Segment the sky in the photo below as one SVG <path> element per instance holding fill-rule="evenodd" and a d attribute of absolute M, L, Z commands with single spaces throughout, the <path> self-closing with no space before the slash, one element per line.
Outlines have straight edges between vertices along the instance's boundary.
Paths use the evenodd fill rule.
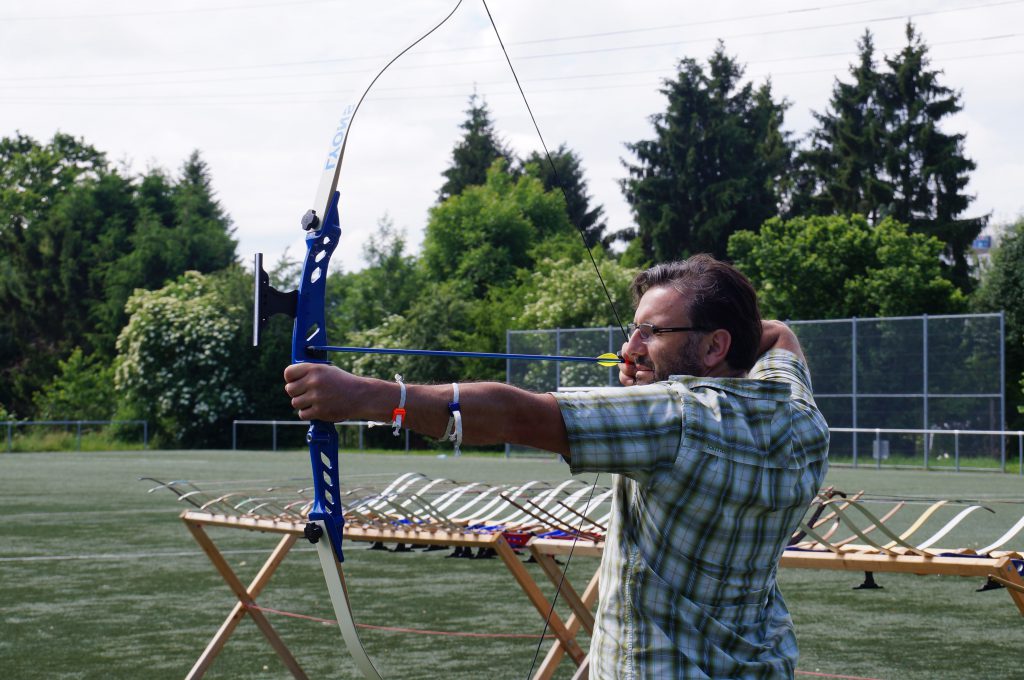
<path fill-rule="evenodd" d="M 25 134 L 45 143 L 58 131 L 80 137 L 135 174 L 157 166 L 175 174 L 195 149 L 209 165 L 218 200 L 232 219 L 242 262 L 262 251 L 270 264 L 286 253 L 300 259 L 305 253 L 299 219 L 314 201 L 324 159 L 343 109 L 358 98 L 367 81 L 390 59 L 447 15 L 458 0 L 160 0 L 1 0 L 0 5 L 0 135 Z M 665 109 L 665 98 L 658 90 L 683 57 L 706 60 L 720 39 L 756 85 L 770 78 L 776 98 L 789 101 L 784 127 L 800 139 L 813 127 L 813 111 L 824 112 L 836 78 L 848 80 L 858 38 L 869 29 L 881 54 L 894 54 L 905 44 L 904 27 L 912 19 L 931 49 L 932 66 L 942 71 L 941 83 L 961 93 L 964 110 L 946 122 L 944 131 L 966 133 L 965 153 L 978 164 L 967 191 L 977 197 L 967 216 L 990 214 L 995 225 L 1024 215 L 1024 133 L 1024 0 L 790 0 L 694 2 L 682 0 L 490 0 L 489 6 L 549 149 L 565 144 L 580 156 L 593 203 L 603 205 L 609 229 L 625 228 L 633 222 L 619 185 L 630 157 L 624 144 L 652 137 L 650 116 Z M 342 241 L 331 268 L 352 271 L 365 267 L 361 250 L 384 218 L 405 232 L 411 251 L 416 253 L 474 91 L 489 107 L 497 134 L 520 156 L 542 148 L 480 0 L 464 0 L 451 19 L 388 69 L 371 89 L 352 124 L 340 179 Z"/>

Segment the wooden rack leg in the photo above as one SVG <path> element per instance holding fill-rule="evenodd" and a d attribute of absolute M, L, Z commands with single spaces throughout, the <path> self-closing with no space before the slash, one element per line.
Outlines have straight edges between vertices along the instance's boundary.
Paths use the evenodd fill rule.
<path fill-rule="evenodd" d="M 1007 556 L 999 560 L 996 566 L 999 581 L 1005 581 L 1006 590 L 1007 590 L 1021 614 L 1024 615 L 1024 580 L 1017 571 L 1015 566 L 1011 558 Z"/>
<path fill-rule="evenodd" d="M 248 588 L 244 587 L 200 524 L 187 521 L 184 523 L 239 600 L 185 678 L 189 680 L 201 678 L 209 668 L 245 614 L 249 614 L 293 676 L 300 680 L 306 680 L 306 674 L 261 611 L 249 607 L 264 588 L 297 539 L 296 535 L 286 535 L 281 539 Z"/>
<path fill-rule="evenodd" d="M 550 680 L 553 676 L 564 655 L 562 645 L 553 645 L 549 650 L 544 660 L 531 680 Z M 588 613 L 598 597 L 600 568 L 598 568 L 588 583 L 581 600 Z M 578 634 L 581 626 L 581 621 L 574 611 L 567 621 L 568 632 L 574 636 Z M 580 666 L 576 674 L 583 672 L 582 678 L 586 678 L 588 673 L 585 669 L 588 665 L 586 660 Z"/>
<path fill-rule="evenodd" d="M 563 574 L 553 556 L 542 553 L 533 546 L 529 547 L 534 558 L 541 567 L 554 586 L 560 590 L 560 595 L 571 609 L 577 616 L 589 635 L 593 633 L 594 619 L 589 607 L 582 600 L 567 578 Z"/>
<path fill-rule="evenodd" d="M 578 666 L 586 656 L 552 607 L 550 603 L 520 561 L 504 537 L 500 536 L 494 545 L 495 550 L 502 559 L 520 586 L 543 618 L 548 618 L 548 628 L 557 638 L 560 645 Z"/>

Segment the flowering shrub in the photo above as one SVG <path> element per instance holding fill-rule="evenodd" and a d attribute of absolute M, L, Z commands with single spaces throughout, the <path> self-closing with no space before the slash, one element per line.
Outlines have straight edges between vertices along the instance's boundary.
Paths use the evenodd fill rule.
<path fill-rule="evenodd" d="M 172 444 L 194 444 L 209 439 L 212 427 L 220 421 L 234 417 L 246 406 L 245 395 L 232 378 L 232 351 L 242 330 L 243 309 L 224 300 L 214 277 L 191 271 L 156 291 L 136 290 L 125 306 L 130 318 L 117 340 L 118 359 L 115 370 L 115 386 L 122 409 L 134 417 L 145 418 L 156 423 L 156 435 Z"/>

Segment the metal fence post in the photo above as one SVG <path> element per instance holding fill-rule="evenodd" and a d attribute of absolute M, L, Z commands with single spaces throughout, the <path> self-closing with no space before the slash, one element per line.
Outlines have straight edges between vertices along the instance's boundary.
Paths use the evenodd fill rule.
<path fill-rule="evenodd" d="M 233 451 L 237 450 L 237 421 L 232 420 L 232 449 Z"/>
<path fill-rule="evenodd" d="M 78 420 L 79 421 L 75 421 L 76 427 L 76 450 L 80 452 L 81 450 L 81 429 L 82 421 Z"/>
<path fill-rule="evenodd" d="M 555 380 L 556 392 L 561 386 L 561 361 L 555 361 L 556 377 L 556 382 Z M 555 355 L 561 356 L 561 328 L 555 328 L 556 340 L 556 346 Z"/>
<path fill-rule="evenodd" d="M 855 430 L 852 435 L 853 468 L 858 467 L 858 434 L 856 430 L 858 426 L 857 401 L 857 317 L 851 317 L 851 324 L 851 402 L 852 428 Z"/>
<path fill-rule="evenodd" d="M 999 367 L 1000 393 L 1000 430 L 1006 432 L 1006 406 L 1005 401 L 1006 397 L 1005 380 L 1005 351 L 1006 347 L 1005 336 L 1005 311 L 1000 311 L 999 316 L 1000 361 Z M 1001 435 L 1000 439 L 1001 449 L 1001 469 L 1005 473 L 1006 459 L 1006 444 L 1005 435 Z"/>
<path fill-rule="evenodd" d="M 7 425 L 7 451 L 10 452 L 12 451 L 12 435 L 13 425 L 10 421 L 5 425 Z"/>
<path fill-rule="evenodd" d="M 875 441 L 876 468 L 877 469 L 881 469 L 881 456 L 880 429 L 875 427 L 875 432 L 876 436 Z"/>
<path fill-rule="evenodd" d="M 930 427 L 929 420 L 928 397 L 929 384 L 928 341 L 928 315 L 923 313 L 922 318 L 922 388 L 923 410 L 923 422 L 922 429 L 927 431 Z M 924 441 L 924 469 L 928 470 L 929 452 L 929 439 L 926 434 Z"/>
<path fill-rule="evenodd" d="M 1024 431 L 1018 431 L 1019 465 L 1019 476 L 1024 476 Z"/>
<path fill-rule="evenodd" d="M 959 472 L 960 470 L 959 442 L 959 430 L 954 430 L 954 452 L 955 470 Z"/>
<path fill-rule="evenodd" d="M 148 420 L 144 420 L 143 423 L 144 445 L 144 450 L 148 450 Z"/>
<path fill-rule="evenodd" d="M 277 450 L 277 420 L 272 420 L 272 450 L 276 452 Z"/>
<path fill-rule="evenodd" d="M 358 426 L 358 447 L 361 452 L 364 448 L 364 425 L 361 421 Z"/>

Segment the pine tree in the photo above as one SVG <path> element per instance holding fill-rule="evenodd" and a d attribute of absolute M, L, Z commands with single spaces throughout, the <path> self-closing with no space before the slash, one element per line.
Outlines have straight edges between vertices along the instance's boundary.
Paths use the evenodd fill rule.
<path fill-rule="evenodd" d="M 942 133 L 939 123 L 961 110 L 960 94 L 939 83 L 940 71 L 931 69 L 927 46 L 909 21 L 906 28 L 907 45 L 896 55 L 885 59 L 889 72 L 881 79 L 879 96 L 883 106 L 887 131 L 886 143 L 885 172 L 893 186 L 892 215 L 916 231 L 936 236 L 946 244 L 943 256 L 949 267 L 951 280 L 965 291 L 973 287 L 967 255 L 972 242 L 988 221 L 988 217 L 960 218 L 975 198 L 963 192 L 976 165 L 964 152 L 965 135 Z"/>
<path fill-rule="evenodd" d="M 762 222 L 778 213 L 782 186 L 791 162 L 792 144 L 782 126 L 787 103 L 774 101 L 769 81 L 755 89 L 751 83 L 742 84 L 743 70 L 720 43 L 708 61 L 707 71 L 695 60 L 688 58 L 679 63 L 676 79 L 665 81 L 662 91 L 668 101 L 666 111 L 651 116 L 656 137 L 625 145 L 638 161 L 636 165 L 623 161 L 630 175 L 620 183 L 636 219 L 638 241 L 629 248 L 642 250 L 642 258 L 633 254 L 632 259 L 670 260 L 705 251 L 724 258 L 729 235 L 740 229 L 757 230 Z"/>
<path fill-rule="evenodd" d="M 827 112 L 815 115 L 817 125 L 810 135 L 809 148 L 799 154 L 796 187 L 788 210 L 789 214 L 865 215 L 873 225 L 889 215 L 910 226 L 910 230 L 937 237 L 945 244 L 942 258 L 948 277 L 965 292 L 973 286 L 967 257 L 971 243 L 987 222 L 988 217 L 962 218 L 974 198 L 963 191 L 976 164 L 964 154 L 964 134 L 946 134 L 939 129 L 943 121 L 961 110 L 960 94 L 940 83 L 941 72 L 931 68 L 927 47 L 911 22 L 906 25 L 907 44 L 897 55 L 884 58 L 885 70 L 876 68 L 872 35 L 867 31 L 858 43 L 859 62 L 850 68 L 852 83 L 836 82 Z"/>
<path fill-rule="evenodd" d="M 818 124 L 810 136 L 810 147 L 798 155 L 798 185 L 790 209 L 793 214 L 849 215 L 862 213 L 873 224 L 879 221 L 892 200 L 892 186 L 884 178 L 884 121 L 878 94 L 881 77 L 876 65 L 874 42 L 870 31 L 866 31 L 858 43 L 858 63 L 850 68 L 852 84 L 836 80 L 827 111 L 823 113 L 811 112 Z"/>
<path fill-rule="evenodd" d="M 487 105 L 474 93 L 469 100 L 469 107 L 466 111 L 467 118 L 460 126 L 465 132 L 463 139 L 453 148 L 451 166 L 442 173 L 446 181 L 439 191 L 439 203 L 452 196 L 460 194 L 466 187 L 483 185 L 487 178 L 487 171 L 497 158 L 506 159 L 506 167 L 511 167 L 513 158 L 511 153 L 500 140 L 495 132 Z"/>
<path fill-rule="evenodd" d="M 535 151 L 530 154 L 525 161 L 525 167 L 535 169 L 531 172 L 543 182 L 545 191 L 555 190 L 559 194 L 564 193 L 569 219 L 573 226 L 584 233 L 588 248 L 602 242 L 606 225 L 603 216 L 604 208 L 600 205 L 591 208 L 591 200 L 579 157 L 563 143 L 552 153 L 550 162 L 545 154 Z"/>

